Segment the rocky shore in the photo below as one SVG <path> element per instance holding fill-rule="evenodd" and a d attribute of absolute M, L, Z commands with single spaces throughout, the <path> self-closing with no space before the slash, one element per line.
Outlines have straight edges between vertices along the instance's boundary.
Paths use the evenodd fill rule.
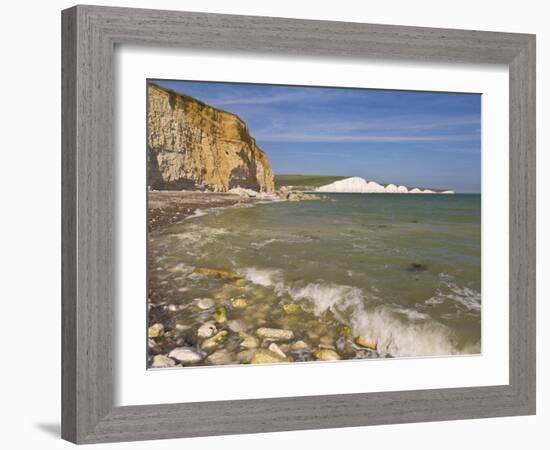
<path fill-rule="evenodd" d="M 192 267 L 184 276 L 190 279 L 200 278 L 212 284 L 211 296 L 195 298 L 189 295 L 187 289 L 167 290 L 161 279 L 149 278 L 148 318 L 149 368 L 163 368 L 202 365 L 249 364 L 262 364 L 306 361 L 374 358 L 384 356 L 378 353 L 376 341 L 366 336 L 354 336 L 351 329 L 328 310 L 319 317 L 299 303 L 270 299 L 265 287 L 252 283 L 241 274 L 217 267 Z M 225 193 L 149 191 L 149 229 L 161 232 L 164 227 L 211 209 L 246 203 L 319 200 L 323 197 L 282 189 L 275 193 L 260 193 L 245 189 L 237 188 Z M 150 261 L 149 271 L 159 269 Z"/>
<path fill-rule="evenodd" d="M 242 188 L 234 188 L 227 192 L 189 191 L 156 191 L 152 190 L 148 192 L 148 231 L 158 231 L 166 226 L 180 222 L 188 218 L 214 208 L 219 208 L 242 204 L 254 204 L 259 202 L 288 201 L 321 200 L 320 196 L 291 191 L 284 189 L 271 193 L 264 193 Z"/>
<path fill-rule="evenodd" d="M 209 278 L 218 282 L 221 289 L 213 293 L 212 297 L 182 299 L 186 292 L 176 297 L 162 296 L 154 289 L 150 290 L 148 338 L 149 354 L 149 368 L 165 368 L 200 365 L 259 364 L 375 358 L 389 355 L 380 355 L 377 350 L 377 342 L 366 336 L 354 336 L 351 329 L 339 321 L 329 309 L 319 317 L 305 310 L 298 303 L 280 303 L 266 304 L 260 286 L 251 289 L 241 274 L 221 269 L 202 267 L 195 267 L 191 275 Z"/>

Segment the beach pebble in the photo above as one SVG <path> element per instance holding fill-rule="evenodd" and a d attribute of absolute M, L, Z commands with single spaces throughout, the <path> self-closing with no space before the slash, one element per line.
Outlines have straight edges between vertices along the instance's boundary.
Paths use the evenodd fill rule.
<path fill-rule="evenodd" d="M 217 346 L 225 341 L 228 335 L 228 333 L 226 330 L 222 330 L 213 336 L 207 339 L 202 343 L 201 348 L 206 351 L 214 350 Z"/>
<path fill-rule="evenodd" d="M 184 309 L 186 307 L 183 305 L 170 304 L 166 307 L 169 311 L 174 312 Z"/>
<path fill-rule="evenodd" d="M 218 308 L 217 308 L 214 314 L 214 320 L 218 323 L 223 323 L 227 321 L 227 314 L 224 308 L 222 307 Z"/>
<path fill-rule="evenodd" d="M 377 342 L 374 340 L 363 336 L 359 336 L 354 339 L 355 344 L 359 345 L 359 346 L 375 350 L 377 349 Z"/>
<path fill-rule="evenodd" d="M 267 349 L 278 355 L 282 358 L 286 358 L 286 356 L 285 354 L 276 343 L 271 343 Z"/>
<path fill-rule="evenodd" d="M 296 314 L 300 312 L 301 311 L 301 307 L 298 305 L 294 303 L 287 303 L 289 304 L 284 304 L 282 307 L 284 312 L 287 314 Z"/>
<path fill-rule="evenodd" d="M 160 348 L 158 344 L 152 339 L 148 339 L 148 348 L 150 352 L 159 353 L 161 349 Z"/>
<path fill-rule="evenodd" d="M 334 340 L 332 337 L 328 336 L 322 336 L 320 339 L 320 344 L 328 348 L 335 348 L 334 345 Z"/>
<path fill-rule="evenodd" d="M 179 347 L 174 349 L 169 353 L 169 357 L 177 360 L 184 364 L 192 364 L 200 362 L 203 358 L 203 355 L 193 348 L 189 347 Z"/>
<path fill-rule="evenodd" d="M 196 300 L 198 308 L 204 310 L 212 308 L 215 304 L 215 303 L 212 299 L 208 298 L 200 298 Z"/>
<path fill-rule="evenodd" d="M 252 364 L 266 364 L 282 362 L 286 360 L 279 355 L 269 350 L 265 349 L 258 349 L 254 354 L 251 361 Z"/>
<path fill-rule="evenodd" d="M 191 327 L 192 326 L 182 323 L 176 323 L 175 328 L 177 331 L 181 332 L 189 330 Z"/>
<path fill-rule="evenodd" d="M 231 303 L 231 306 L 235 309 L 245 309 L 248 305 L 247 300 L 243 298 L 236 298 L 238 299 L 234 299 Z"/>
<path fill-rule="evenodd" d="M 208 322 L 201 325 L 197 332 L 198 337 L 203 338 L 208 338 L 212 336 L 216 333 L 217 329 L 215 325 L 212 322 Z"/>
<path fill-rule="evenodd" d="M 258 328 L 256 332 L 259 337 L 263 339 L 278 340 L 276 341 L 282 340 L 284 341 L 293 339 L 294 333 L 290 330 L 262 327 Z"/>
<path fill-rule="evenodd" d="M 223 349 L 215 352 L 208 356 L 207 360 L 210 364 L 217 365 L 224 365 L 231 364 L 235 362 L 232 356 L 227 350 Z"/>
<path fill-rule="evenodd" d="M 248 328 L 247 327 L 243 322 L 236 320 L 230 320 L 227 322 L 227 326 L 232 332 L 239 333 L 244 331 Z"/>
<path fill-rule="evenodd" d="M 305 342 L 301 340 L 294 342 L 291 346 L 292 351 L 302 351 L 309 350 L 309 345 Z"/>
<path fill-rule="evenodd" d="M 314 352 L 313 355 L 317 360 L 327 361 L 336 360 L 341 360 L 340 356 L 335 350 L 331 349 L 324 348 L 320 348 Z"/>
<path fill-rule="evenodd" d="M 237 356 L 237 361 L 242 364 L 246 364 L 250 363 L 255 353 L 255 349 L 247 349 L 249 350 L 244 350 L 238 353 Z"/>
<path fill-rule="evenodd" d="M 152 362 L 151 367 L 154 368 L 163 368 L 174 367 L 175 365 L 175 361 L 169 357 L 165 355 L 155 355 Z"/>
<path fill-rule="evenodd" d="M 253 336 L 247 336 L 240 344 L 241 347 L 249 349 L 253 349 L 258 347 L 259 343 L 258 339 Z"/>
<path fill-rule="evenodd" d="M 198 267 L 193 270 L 194 273 L 196 273 L 216 278 L 231 279 L 237 280 L 242 278 L 242 276 L 234 272 L 229 271 L 220 269 L 216 269 L 204 267 Z"/>
<path fill-rule="evenodd" d="M 148 337 L 151 338 L 156 338 L 161 337 L 164 333 L 164 325 L 161 323 L 155 323 L 148 328 Z"/>
<path fill-rule="evenodd" d="M 350 327 L 346 325 L 343 325 L 340 331 L 342 336 L 347 337 L 351 337 L 352 333 L 352 331 Z"/>

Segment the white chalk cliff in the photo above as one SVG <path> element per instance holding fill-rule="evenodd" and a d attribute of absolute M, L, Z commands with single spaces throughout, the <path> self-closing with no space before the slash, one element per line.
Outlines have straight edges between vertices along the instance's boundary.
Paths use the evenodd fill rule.
<path fill-rule="evenodd" d="M 389 184 L 385 186 L 373 181 L 367 181 L 360 177 L 350 177 L 317 188 L 316 192 L 333 193 L 399 193 L 422 194 L 454 194 L 454 190 L 436 191 L 432 189 L 408 188 L 402 185 Z"/>

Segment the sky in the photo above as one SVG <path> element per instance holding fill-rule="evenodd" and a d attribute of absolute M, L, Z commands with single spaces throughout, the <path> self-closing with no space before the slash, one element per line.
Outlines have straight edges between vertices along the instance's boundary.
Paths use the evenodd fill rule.
<path fill-rule="evenodd" d="M 480 193 L 481 178 L 481 95 L 472 94 L 341 88 L 312 87 L 160 80 L 150 80 L 161 86 L 189 95 L 210 105 L 238 115 L 247 125 L 258 145 L 267 155 L 275 174 L 296 174 L 358 176 L 379 182 L 440 189 L 453 189 L 457 192 Z"/>

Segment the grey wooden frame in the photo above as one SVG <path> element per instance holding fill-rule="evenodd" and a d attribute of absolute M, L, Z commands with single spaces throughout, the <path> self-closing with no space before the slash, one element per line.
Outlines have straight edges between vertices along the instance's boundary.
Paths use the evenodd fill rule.
<path fill-rule="evenodd" d="M 62 437 L 76 443 L 86 443 L 247 433 L 535 414 L 535 35 L 256 17 L 89 6 L 75 6 L 62 12 L 62 235 Z M 143 44 L 204 50 L 219 50 L 343 58 L 384 58 L 428 61 L 505 64 L 509 67 L 510 97 L 510 344 L 509 384 L 498 386 L 250 400 L 114 407 L 112 355 L 114 296 L 113 226 L 115 202 L 113 164 L 116 150 L 113 143 L 113 52 L 117 43 Z"/>

